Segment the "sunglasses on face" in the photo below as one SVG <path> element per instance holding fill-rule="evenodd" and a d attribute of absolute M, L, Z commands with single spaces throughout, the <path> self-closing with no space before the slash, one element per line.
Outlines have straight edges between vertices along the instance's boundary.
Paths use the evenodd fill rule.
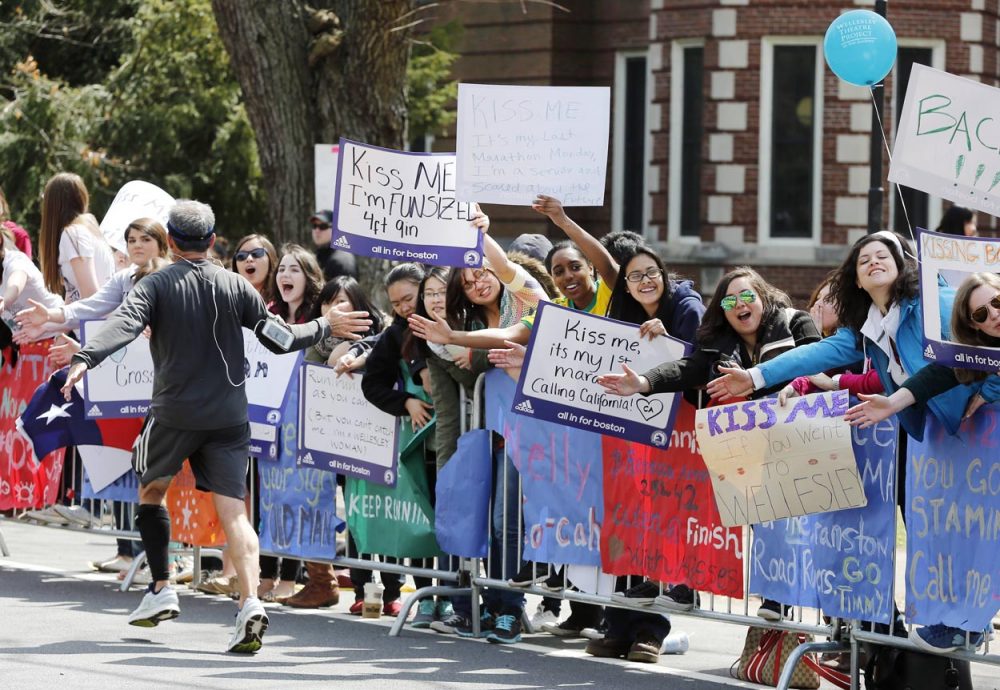
<path fill-rule="evenodd" d="M 746 304 L 751 304 L 755 302 L 757 298 L 756 294 L 751 290 L 744 290 L 735 295 L 727 295 L 720 300 L 720 305 L 723 310 L 727 312 L 733 309 L 737 306 L 738 300 Z"/>
<path fill-rule="evenodd" d="M 264 257 L 267 253 L 264 248 L 257 248 L 247 251 L 239 251 L 235 253 L 234 258 L 236 262 L 241 262 L 246 261 L 249 256 L 258 259 Z"/>
<path fill-rule="evenodd" d="M 651 280 L 655 280 L 659 278 L 663 275 L 663 271 L 657 267 L 650 267 L 645 272 L 639 271 L 632 271 L 626 275 L 626 281 L 633 283 L 640 283 L 645 277 Z"/>
<path fill-rule="evenodd" d="M 327 223 L 312 223 L 312 229 L 327 230 L 331 228 L 331 225 Z"/>
<path fill-rule="evenodd" d="M 989 316 L 989 312 L 986 305 L 982 305 L 971 313 L 971 317 L 973 321 L 979 324 L 985 323 Z M 989 301 L 989 306 L 996 310 L 1000 311 L 1000 294 L 998 294 Z"/>

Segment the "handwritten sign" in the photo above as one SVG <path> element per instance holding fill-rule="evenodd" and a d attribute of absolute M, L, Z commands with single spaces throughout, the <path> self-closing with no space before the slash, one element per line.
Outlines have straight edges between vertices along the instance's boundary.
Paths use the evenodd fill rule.
<path fill-rule="evenodd" d="M 867 502 L 852 450 L 850 428 L 843 417 L 849 406 L 849 394 L 844 390 L 795 398 L 785 407 L 779 407 L 777 399 L 764 399 L 698 410 L 696 430 L 699 447 L 711 477 L 720 514 L 724 525 L 753 524 L 789 517 L 865 506 Z"/>
<path fill-rule="evenodd" d="M 997 148 L 1000 143 L 1000 122 L 995 115 L 1000 107 L 1000 89 L 914 63 L 908 83 L 888 176 L 890 181 L 917 189 L 993 215 L 1000 215 L 1000 161 L 997 157 Z"/>
<path fill-rule="evenodd" d="M 659 449 L 607 436 L 603 436 L 604 474 L 604 516 L 601 549 L 602 567 L 605 572 L 620 575 L 640 574 L 659 581 L 684 583 L 695 589 L 738 598 L 743 597 L 743 541 L 741 528 L 723 526 L 713 498 L 709 474 L 697 448 L 694 430 L 695 409 L 686 402 L 681 402 L 668 449 Z"/>
<path fill-rule="evenodd" d="M 851 428 L 854 457 L 869 501 L 866 507 L 784 519 L 754 526 L 750 558 L 750 591 L 784 603 L 822 609 L 828 615 L 888 624 L 892 610 L 892 587 L 896 516 L 895 485 L 896 424 L 890 419 L 866 429 Z"/>
<path fill-rule="evenodd" d="M 975 238 L 936 233 L 919 228 L 918 243 L 921 299 L 924 327 L 924 358 L 944 366 L 980 369 L 996 373 L 1000 368 L 1000 348 L 994 348 L 961 344 L 950 338 L 950 319 L 955 293 L 964 281 L 976 272 L 1000 273 L 1000 240 L 987 238 Z"/>
<path fill-rule="evenodd" d="M 302 358 L 301 352 L 276 354 L 266 349 L 249 329 L 244 328 L 244 363 L 243 372 L 248 402 L 248 413 L 251 429 L 251 454 L 260 458 L 274 460 L 282 443 L 280 431 L 289 412 L 296 409 L 294 403 L 289 404 L 293 383 L 299 382 L 296 374 Z"/>
<path fill-rule="evenodd" d="M 94 369 L 88 369 L 84 377 L 84 391 L 85 413 L 87 419 L 143 417 L 147 415 L 153 390 L 154 368 L 148 339 L 141 335 L 129 344 L 113 353 Z M 90 320 L 81 323 L 81 336 L 84 345 L 105 326 L 105 320 Z"/>
<path fill-rule="evenodd" d="M 457 153 L 458 163 L 457 194 L 461 201 L 529 206 L 537 194 L 547 194 L 560 199 L 565 206 L 603 206 L 610 122 L 610 89 L 606 87 L 500 86 L 462 83 L 458 88 Z"/>
<path fill-rule="evenodd" d="M 401 152 L 341 139 L 334 213 L 334 232 L 332 246 L 358 254 L 396 261 L 412 261 L 444 266 L 480 266 L 482 262 L 482 235 L 469 224 L 475 211 L 471 201 L 458 201 L 455 197 L 455 158 L 453 154 Z"/>
<path fill-rule="evenodd" d="M 923 442 L 910 440 L 906 492 L 907 555 L 906 578 L 906 611 L 908 621 L 924 624 L 941 623 L 974 632 L 990 628 L 1000 600 L 1000 509 L 997 498 L 1000 494 L 1000 440 L 996 433 L 1000 415 L 996 404 L 980 409 L 963 427 L 957 436 L 950 436 L 932 414 L 928 416 Z"/>
<path fill-rule="evenodd" d="M 356 477 L 391 486 L 395 484 L 397 453 L 397 418 L 382 411 L 367 401 L 361 390 L 361 377 L 337 376 L 332 368 L 306 362 L 300 369 L 300 384 L 299 443 L 298 464 Z"/>
<path fill-rule="evenodd" d="M 329 209 L 333 207 L 336 194 L 336 185 L 338 170 L 339 145 L 321 144 L 314 144 L 314 210 Z"/>
<path fill-rule="evenodd" d="M 135 180 L 127 183 L 120 189 L 100 224 L 100 229 L 110 246 L 123 253 L 127 253 L 127 246 L 124 233 L 128 225 L 133 221 L 140 218 L 151 218 L 160 222 L 165 228 L 170 209 L 175 203 L 174 198 L 157 186 L 147 182 Z"/>
<path fill-rule="evenodd" d="M 589 431 L 618 436 L 637 442 L 663 447 L 667 445 L 678 396 L 674 394 L 623 397 L 608 394 L 596 382 L 597 377 L 608 372 L 620 372 L 623 363 L 641 372 L 663 363 L 684 357 L 689 347 L 687 343 L 667 336 L 656 337 L 651 341 L 637 336 L 640 327 L 543 302 L 539 307 L 513 405 L 513 412 Z"/>

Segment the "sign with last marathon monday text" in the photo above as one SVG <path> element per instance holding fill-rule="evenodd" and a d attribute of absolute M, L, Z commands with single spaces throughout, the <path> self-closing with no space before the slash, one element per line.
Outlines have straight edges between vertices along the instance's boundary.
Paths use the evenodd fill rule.
<path fill-rule="evenodd" d="M 640 373 L 665 362 L 682 358 L 689 349 L 688 343 L 666 336 L 659 336 L 651 340 L 638 337 L 639 326 L 605 318 L 543 302 L 539 307 L 512 407 L 513 412 L 590 431 L 614 436 L 658 447 L 665 447 L 670 442 L 678 394 L 636 395 L 625 397 L 608 394 L 595 380 L 603 374 L 621 372 L 624 363 Z"/>
<path fill-rule="evenodd" d="M 309 466 L 390 486 L 395 486 L 397 474 L 397 418 L 384 412 L 366 400 L 361 389 L 361 376 L 336 376 L 333 368 L 305 362 L 301 368 L 298 465 Z"/>
<path fill-rule="evenodd" d="M 698 410 L 696 420 L 696 433 L 700 450 L 711 477 L 721 519 L 725 525 L 754 524 L 790 517 L 866 506 L 867 501 L 855 460 L 850 427 L 844 417 L 849 405 L 848 391 L 835 391 L 794 398 L 782 408 L 776 399 L 770 398 Z"/>
<path fill-rule="evenodd" d="M 394 261 L 416 262 L 444 266 L 481 267 L 483 241 L 481 233 L 470 224 L 475 211 L 474 203 L 458 201 L 455 196 L 455 158 L 454 154 L 401 152 L 341 139 L 334 213 L 334 230 L 332 246 L 356 254 Z"/>
<path fill-rule="evenodd" d="M 458 88 L 457 150 L 458 168 L 457 193 L 460 200 L 513 205 L 530 205 L 538 193 L 559 198 L 565 206 L 603 206 L 604 200 L 610 120 L 610 89 L 606 87 L 566 87 L 460 84 Z"/>

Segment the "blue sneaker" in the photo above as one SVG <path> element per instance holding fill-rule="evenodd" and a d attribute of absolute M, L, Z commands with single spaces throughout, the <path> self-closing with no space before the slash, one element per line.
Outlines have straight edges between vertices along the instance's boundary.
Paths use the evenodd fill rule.
<path fill-rule="evenodd" d="M 922 649 L 930 652 L 943 653 L 955 651 L 966 646 L 967 638 L 971 649 L 978 648 L 984 642 L 984 635 L 980 632 L 967 632 L 961 629 L 940 624 L 936 624 L 912 629 L 909 635 L 909 640 Z"/>
<path fill-rule="evenodd" d="M 455 629 L 455 633 L 459 636 L 464 638 L 487 637 L 493 631 L 495 623 L 493 615 L 487 611 L 484 610 L 481 615 L 480 622 L 480 631 L 477 636 L 473 631 L 471 620 L 466 626 L 462 626 Z"/>
<path fill-rule="evenodd" d="M 436 616 L 438 620 L 446 620 L 455 614 L 452 602 L 448 599 L 438 599 L 436 607 Z"/>
<path fill-rule="evenodd" d="M 417 612 L 411 622 L 411 628 L 426 629 L 436 620 L 436 604 L 433 598 L 427 598 L 419 601 Z"/>
<path fill-rule="evenodd" d="M 505 644 L 513 644 L 521 641 L 521 627 L 520 616 L 508 613 L 500 616 L 497 618 L 492 632 L 487 635 L 487 639 L 490 643 Z"/>

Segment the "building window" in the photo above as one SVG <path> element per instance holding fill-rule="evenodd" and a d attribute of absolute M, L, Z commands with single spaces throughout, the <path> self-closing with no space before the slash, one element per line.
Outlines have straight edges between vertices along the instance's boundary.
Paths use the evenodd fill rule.
<path fill-rule="evenodd" d="M 643 233 L 646 225 L 648 201 L 647 178 L 648 150 L 648 64 L 646 52 L 638 53 L 619 53 L 616 60 L 614 96 L 614 151 L 612 186 L 612 228 L 618 230 L 625 229 Z"/>
<path fill-rule="evenodd" d="M 772 59 L 770 111 L 769 232 L 771 238 L 809 239 L 813 237 L 814 227 L 816 159 L 817 65 L 817 51 L 815 45 L 774 45 Z"/>
<path fill-rule="evenodd" d="M 704 48 L 700 46 L 688 46 L 683 51 L 683 82 L 682 89 L 683 97 L 681 135 L 682 139 L 681 152 L 680 235 L 692 237 L 700 236 L 701 212 L 701 167 L 702 157 L 704 93 L 703 82 Z"/>
<path fill-rule="evenodd" d="M 899 184 L 897 193 L 893 195 L 893 228 L 905 236 L 910 236 L 911 230 L 907 223 L 907 217 L 913 229 L 918 227 L 931 229 L 929 196 L 925 193 Z M 906 47 L 900 46 L 897 55 L 896 71 L 895 115 L 894 122 L 898 123 L 903 109 L 907 88 L 913 64 L 932 66 L 933 50 L 928 47 Z"/>

